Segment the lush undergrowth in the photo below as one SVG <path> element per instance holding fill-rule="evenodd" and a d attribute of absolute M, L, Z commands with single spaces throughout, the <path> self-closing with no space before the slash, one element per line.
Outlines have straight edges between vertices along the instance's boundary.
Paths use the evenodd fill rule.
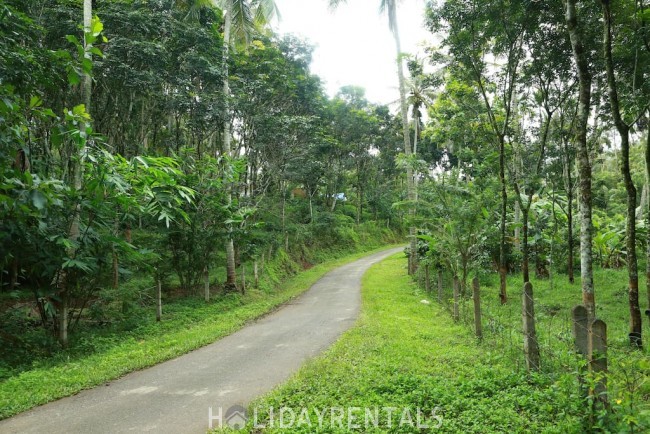
<path fill-rule="evenodd" d="M 166 297 L 163 308 L 163 321 L 155 322 L 155 307 L 148 303 L 131 307 L 127 320 L 108 324 L 85 325 L 73 335 L 69 349 L 35 356 L 29 366 L 23 364 L 11 371 L 6 370 L 4 379 L 0 384 L 0 420 L 30 408 L 112 380 L 132 371 L 148 367 L 198 348 L 235 331 L 250 321 L 263 315 L 306 290 L 327 271 L 376 250 L 382 249 L 387 239 L 375 238 L 325 251 L 301 252 L 297 259 L 280 250 L 265 264 L 258 289 L 250 285 L 245 295 L 237 294 L 217 295 L 208 304 L 199 297 Z M 318 264 L 304 262 L 305 254 Z M 12 357 L 5 348 L 2 355 L 6 358 Z M 34 331 L 34 341 L 41 331 Z"/>
<path fill-rule="evenodd" d="M 325 354 L 309 363 L 287 383 L 250 406 L 257 411 L 257 421 L 249 420 L 249 431 L 306 432 L 422 432 L 417 426 L 417 415 L 420 408 L 420 423 L 429 426 L 430 431 L 449 432 L 559 432 L 580 432 L 582 428 L 582 401 L 572 391 L 577 382 L 566 375 L 555 380 L 545 375 L 528 375 L 511 362 L 499 347 L 476 343 L 463 324 L 455 324 L 444 308 L 435 303 L 422 303 L 423 299 L 432 299 L 406 275 L 405 258 L 396 256 L 372 267 L 363 279 L 363 308 L 357 325 L 349 331 Z M 379 419 L 366 421 L 366 408 L 373 417 L 378 410 Z M 268 414 L 273 407 L 273 422 Z"/>
<path fill-rule="evenodd" d="M 583 406 L 582 412 L 585 416 L 583 421 L 589 429 L 617 432 L 647 432 L 650 427 L 650 325 L 644 324 L 645 346 L 643 350 L 632 349 L 628 343 L 629 314 L 626 270 L 598 269 L 594 273 L 596 291 L 597 317 L 607 323 L 609 374 L 607 378 L 610 412 L 598 411 L 589 419 L 587 406 Z M 554 382 L 573 381 L 584 360 L 576 356 L 573 343 L 571 309 L 581 302 L 581 289 L 579 277 L 574 284 L 570 284 L 566 275 L 560 274 L 550 278 L 531 278 L 534 290 L 536 324 L 541 360 L 541 375 Z M 513 365 L 518 372 L 525 369 L 521 312 L 522 276 L 518 273 L 508 276 L 508 288 L 509 302 L 502 306 L 499 300 L 499 285 L 498 276 L 494 274 L 480 275 L 484 339 L 482 345 L 491 348 L 498 348 L 503 358 Z M 473 305 L 469 298 L 461 302 L 461 322 L 465 327 L 464 335 L 469 338 L 473 333 Z M 443 288 L 443 302 L 449 313 L 453 296 L 450 276 L 445 276 Z M 565 393 L 575 393 L 578 386 L 574 384 Z M 432 284 L 433 298 L 437 297 L 437 284 Z M 646 287 L 643 277 L 639 287 Z"/>

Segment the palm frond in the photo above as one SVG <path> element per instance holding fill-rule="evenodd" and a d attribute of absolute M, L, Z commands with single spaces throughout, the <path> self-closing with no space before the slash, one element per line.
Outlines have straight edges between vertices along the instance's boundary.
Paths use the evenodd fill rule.
<path fill-rule="evenodd" d="M 276 18 L 281 21 L 281 17 L 279 9 L 275 1 L 273 0 L 256 0 L 253 6 L 255 10 L 255 22 L 257 26 L 262 27 L 266 25 Z"/>
<path fill-rule="evenodd" d="M 251 36 L 255 31 L 255 20 L 248 1 L 242 0 L 229 0 L 230 11 L 232 15 L 231 41 L 232 45 L 241 47 L 249 44 Z"/>

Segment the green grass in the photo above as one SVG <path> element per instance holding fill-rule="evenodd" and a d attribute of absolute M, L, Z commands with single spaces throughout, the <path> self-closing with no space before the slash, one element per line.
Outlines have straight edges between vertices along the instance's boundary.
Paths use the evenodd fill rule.
<path fill-rule="evenodd" d="M 397 255 L 372 267 L 364 277 L 362 290 L 363 302 L 360 317 L 356 325 L 322 356 L 311 361 L 284 385 L 252 404 L 250 408 L 257 409 L 259 423 L 268 425 L 264 432 L 284 432 L 279 426 L 278 414 L 281 407 L 288 407 L 299 416 L 304 406 L 308 409 L 311 426 L 307 426 L 304 417 L 300 426 L 295 422 L 290 432 L 421 432 L 401 416 L 405 408 L 409 408 L 413 416 L 419 407 L 424 415 L 436 409 L 436 415 L 442 417 L 442 425 L 433 431 L 475 433 L 502 432 L 549 432 L 568 433 L 582 431 L 581 400 L 572 390 L 577 390 L 577 383 L 572 376 L 551 377 L 544 375 L 528 375 L 514 364 L 506 353 L 499 347 L 476 342 L 463 323 L 454 324 L 445 308 L 434 303 L 424 304 L 421 299 L 431 299 L 406 274 L 406 262 L 402 255 Z M 361 417 L 359 429 L 349 429 L 345 419 L 341 427 L 335 419 L 332 426 L 331 413 L 326 411 L 322 427 L 314 412 L 334 407 L 351 408 L 395 407 L 399 409 L 389 425 L 387 412 L 380 411 L 380 420 L 377 428 L 365 425 L 364 410 L 352 414 Z M 269 429 L 268 408 L 274 408 L 274 429 Z M 249 424 L 249 430 L 256 433 L 256 428 Z"/>
<path fill-rule="evenodd" d="M 598 428 L 615 432 L 646 432 L 650 430 L 650 327 L 644 317 L 644 329 L 645 347 L 641 351 L 630 348 L 628 336 L 629 326 L 629 312 L 627 290 L 627 274 L 625 270 L 595 269 L 596 316 L 606 322 L 608 329 L 608 390 L 612 412 L 595 416 L 593 423 Z M 542 375 L 550 381 L 559 382 L 575 378 L 579 367 L 585 361 L 575 356 L 572 332 L 571 309 L 581 303 L 581 289 L 579 277 L 573 285 L 569 283 L 566 275 L 556 275 L 553 280 L 533 278 L 536 319 L 536 327 L 540 349 Z M 496 348 L 520 371 L 524 369 L 523 338 L 521 312 L 522 276 L 518 273 L 508 276 L 509 303 L 503 306 L 499 302 L 499 283 L 497 274 L 480 276 L 484 335 L 484 346 Z M 465 327 L 465 335 L 472 335 L 473 315 L 471 301 L 466 299 L 461 308 L 461 322 Z M 451 279 L 447 276 L 444 288 L 445 309 L 450 310 L 449 302 L 452 298 Z M 641 300 L 642 311 L 647 302 L 644 296 Z M 645 289 L 645 280 L 642 276 L 640 287 Z M 575 388 L 568 387 L 566 393 L 573 393 Z"/>
<path fill-rule="evenodd" d="M 237 330 L 303 292 L 327 272 L 341 265 L 376 251 L 391 247 L 387 246 L 373 250 L 351 254 L 319 264 L 286 280 L 270 290 L 250 290 L 244 296 L 237 294 L 216 298 L 209 303 L 196 299 L 179 300 L 163 307 L 163 320 L 160 324 L 153 321 L 153 307 L 147 317 L 137 318 L 139 326 L 116 334 L 87 333 L 76 337 L 74 350 L 59 352 L 56 356 L 35 360 L 30 368 L 0 382 L 0 419 L 6 418 L 33 407 L 110 381 L 133 371 L 145 368 L 181 355 L 212 342 Z M 282 269 L 287 263 L 278 262 L 269 267 L 267 277 L 272 282 L 280 282 L 286 274 Z"/>

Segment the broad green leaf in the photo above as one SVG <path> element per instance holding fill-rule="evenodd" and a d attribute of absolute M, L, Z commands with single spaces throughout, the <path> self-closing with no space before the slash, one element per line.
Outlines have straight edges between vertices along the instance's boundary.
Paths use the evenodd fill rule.
<path fill-rule="evenodd" d="M 47 203 L 47 199 L 43 193 L 38 190 L 34 190 L 31 192 L 31 196 L 32 202 L 34 206 L 35 207 L 40 210 L 44 209 Z"/>

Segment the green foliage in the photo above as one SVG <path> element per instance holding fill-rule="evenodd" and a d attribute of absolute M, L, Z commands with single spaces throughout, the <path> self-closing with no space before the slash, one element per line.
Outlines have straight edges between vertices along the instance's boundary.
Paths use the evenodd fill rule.
<path fill-rule="evenodd" d="M 21 330 L 23 342 L 13 342 L 0 361 L 0 420 L 35 406 L 106 382 L 130 372 L 170 359 L 210 343 L 241 328 L 251 320 L 263 315 L 306 290 L 329 270 L 367 254 L 367 246 L 360 247 L 357 253 L 329 252 L 325 261 L 303 272 L 296 274 L 302 267 L 295 259 L 281 251 L 265 263 L 259 289 L 249 289 L 246 295 L 230 294 L 219 297 L 207 304 L 202 299 L 177 297 L 165 292 L 165 315 L 162 322 L 155 321 L 151 280 L 141 278 L 130 283 L 142 293 L 141 301 L 129 312 L 130 321 L 117 321 L 115 310 L 121 310 L 121 300 L 109 291 L 93 303 L 90 310 L 94 323 L 74 335 L 68 350 L 61 350 L 53 340 L 46 341 L 26 309 L 14 309 L 14 318 L 2 317 L 2 329 L 11 332 Z M 384 241 L 377 239 L 368 246 L 382 245 Z"/>
<path fill-rule="evenodd" d="M 223 14 L 209 2 L 161 2 L 150 0 L 96 3 L 90 29 L 84 35 L 80 2 L 0 0 L 0 58 L 7 73 L 0 78 L 0 294 L 14 300 L 0 310 L 0 320 L 10 317 L 13 302 L 32 306 L 38 317 L 32 321 L 56 335 L 65 304 L 70 308 L 71 331 L 82 332 L 96 320 L 135 325 L 137 307 L 146 297 L 139 282 L 152 276 L 191 295 L 206 272 L 220 276 L 224 239 L 235 240 L 238 265 L 260 259 L 270 249 L 287 248 L 308 263 L 335 251 L 354 250 L 387 234 L 374 228 L 398 229 L 401 223 L 390 207 L 399 185 L 391 155 L 398 130 L 387 107 L 377 107 L 358 97 L 356 101 L 327 100 L 319 79 L 308 72 L 312 47 L 293 37 L 278 38 L 267 32 L 253 32 L 249 49 L 232 52 L 224 65 Z M 261 13 L 251 17 L 257 25 L 272 12 L 269 2 L 231 2 L 228 6 Z M 238 158 L 223 153 L 223 121 L 232 122 Z M 92 75 L 91 101 L 85 101 L 85 75 Z M 20 329 L 0 337 L 3 342 L 21 338 Z M 229 69 L 230 95 L 224 95 L 224 71 Z M 354 114 L 351 124 L 339 129 L 348 114 Z M 363 128 L 363 134 L 354 136 L 354 128 Z M 44 342 L 42 351 L 50 351 L 50 342 Z"/>

